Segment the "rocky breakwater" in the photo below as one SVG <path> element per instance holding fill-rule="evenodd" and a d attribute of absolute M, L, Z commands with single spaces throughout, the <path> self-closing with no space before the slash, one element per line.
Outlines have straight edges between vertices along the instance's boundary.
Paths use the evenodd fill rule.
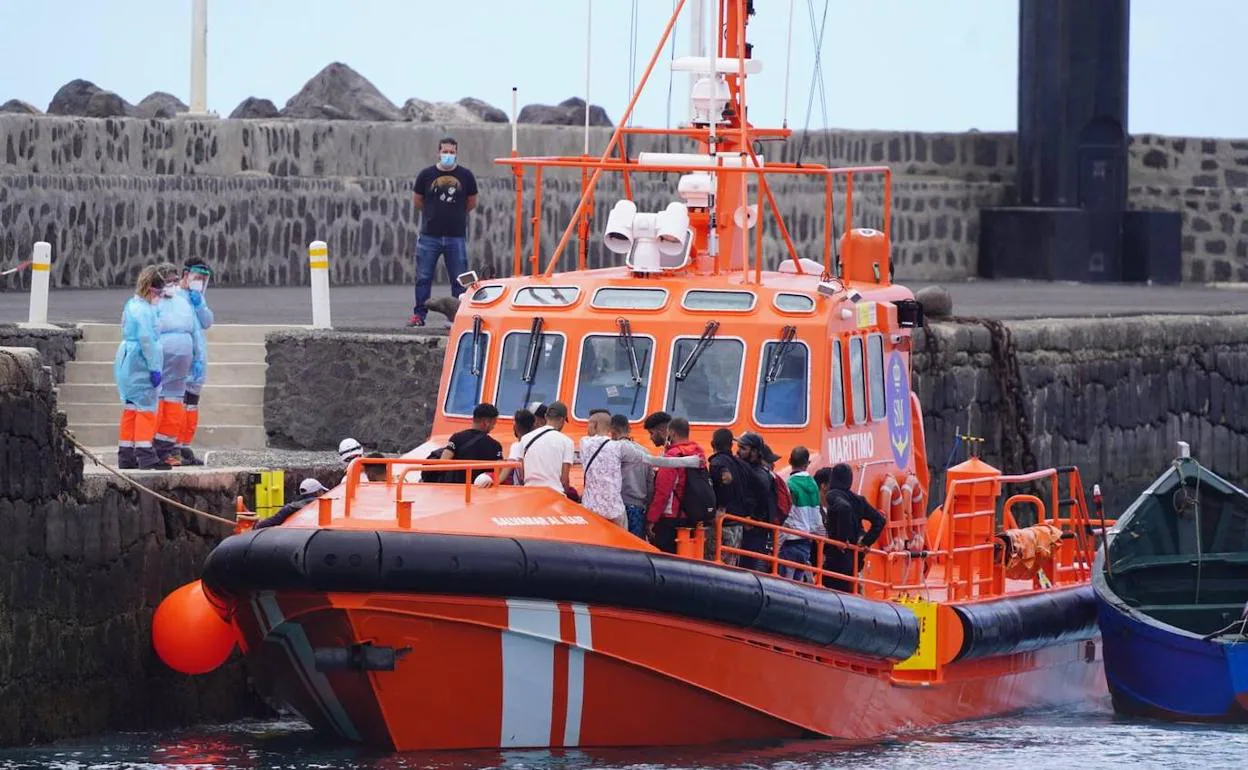
<path fill-rule="evenodd" d="M 178 510 L 103 473 L 84 473 L 83 460 L 64 437 L 65 419 L 58 411 L 51 376 L 35 349 L 0 347 L 0 573 L 0 745 L 26 744 L 109 730 L 161 728 L 265 713 L 248 688 L 246 672 L 237 657 L 210 676 L 188 677 L 169 670 L 157 658 L 150 639 L 150 619 L 164 595 L 196 577 L 210 549 L 231 530 L 228 526 Z M 237 494 L 249 494 L 249 471 L 202 471 L 137 476 L 146 487 L 194 508 L 230 517 Z M 288 497 L 301 477 L 313 472 L 326 483 L 337 483 L 340 468 L 288 470 Z"/>

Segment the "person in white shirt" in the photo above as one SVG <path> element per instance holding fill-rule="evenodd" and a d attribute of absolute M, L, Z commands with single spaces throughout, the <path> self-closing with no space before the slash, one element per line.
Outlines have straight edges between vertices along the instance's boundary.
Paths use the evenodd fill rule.
<path fill-rule="evenodd" d="M 584 470 L 584 489 L 583 504 L 589 509 L 625 529 L 629 528 L 623 493 L 623 465 L 633 458 L 652 467 L 696 467 L 701 463 L 698 457 L 683 457 L 673 458 L 652 456 L 634 442 L 612 440 L 612 416 L 601 410 L 590 415 L 587 436 L 580 441 L 580 454 Z"/>
<path fill-rule="evenodd" d="M 567 418 L 567 406 L 559 401 L 548 404 L 546 413 L 547 425 L 537 428 L 521 437 L 519 442 L 523 458 L 524 487 L 544 486 L 563 494 L 570 488 L 569 473 L 574 459 L 575 445 L 572 439 L 561 432 Z"/>

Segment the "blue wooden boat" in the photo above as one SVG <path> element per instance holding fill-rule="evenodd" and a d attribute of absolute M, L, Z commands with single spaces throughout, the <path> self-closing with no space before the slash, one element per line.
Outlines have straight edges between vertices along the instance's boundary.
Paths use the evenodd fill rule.
<path fill-rule="evenodd" d="M 1248 608 L 1248 494 L 1192 459 L 1186 443 L 1179 442 L 1179 457 L 1122 515 L 1103 536 L 1093 569 L 1093 585 L 1103 643 L 1104 670 L 1116 713 L 1192 722 L 1248 722 Z"/>

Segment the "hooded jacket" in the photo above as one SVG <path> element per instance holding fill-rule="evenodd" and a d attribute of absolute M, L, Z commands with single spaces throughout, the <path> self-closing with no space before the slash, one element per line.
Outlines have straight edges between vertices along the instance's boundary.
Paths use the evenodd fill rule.
<path fill-rule="evenodd" d="M 655 476 L 654 494 L 647 511 L 646 521 L 651 524 L 657 523 L 662 518 L 671 519 L 680 518 L 680 510 L 673 510 L 672 502 L 682 498 L 686 481 L 685 468 L 660 468 Z M 705 463 L 705 453 L 701 446 L 689 439 L 669 446 L 664 453 L 664 457 L 676 457 L 699 456 Z"/>
<path fill-rule="evenodd" d="M 852 491 L 852 471 L 846 464 L 838 464 L 831 469 L 827 502 L 828 506 L 826 522 L 827 535 L 830 539 L 870 547 L 878 540 L 887 522 L 884 516 L 864 498 Z M 864 518 L 871 522 L 871 528 L 864 534 L 862 522 Z"/>

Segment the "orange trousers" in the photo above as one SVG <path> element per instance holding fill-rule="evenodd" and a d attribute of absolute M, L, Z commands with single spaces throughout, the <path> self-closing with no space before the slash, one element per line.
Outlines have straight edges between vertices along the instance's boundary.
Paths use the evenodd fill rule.
<path fill-rule="evenodd" d="M 157 413 L 138 410 L 128 403 L 121 416 L 119 430 L 119 448 L 118 452 L 119 468 L 128 469 L 149 467 L 160 462 L 153 445 L 157 428 Z"/>

